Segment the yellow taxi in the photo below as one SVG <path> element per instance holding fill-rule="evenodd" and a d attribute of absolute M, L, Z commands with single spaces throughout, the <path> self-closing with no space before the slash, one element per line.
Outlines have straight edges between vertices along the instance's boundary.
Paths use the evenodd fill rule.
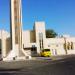
<path fill-rule="evenodd" d="M 51 52 L 50 49 L 46 49 L 42 50 L 42 52 L 40 54 L 41 56 L 46 57 L 50 57 L 51 56 Z"/>

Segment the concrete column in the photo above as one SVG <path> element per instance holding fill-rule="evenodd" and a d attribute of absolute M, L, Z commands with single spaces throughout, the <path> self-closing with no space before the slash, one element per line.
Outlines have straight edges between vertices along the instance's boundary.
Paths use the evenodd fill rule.
<path fill-rule="evenodd" d="M 22 15 L 21 11 L 22 13 L 21 0 L 11 0 L 11 31 L 12 45 L 12 50 L 15 50 L 15 52 L 17 55 L 18 56 L 19 56 L 21 52 L 20 52 L 22 49 Z M 17 49 L 19 50 L 16 50 L 16 45 L 18 48 Z"/>
<path fill-rule="evenodd" d="M 10 14 L 11 18 L 11 24 L 10 28 L 11 32 L 11 40 L 12 46 L 12 50 L 15 50 L 15 25 L 14 21 L 15 23 L 14 18 L 14 0 L 11 0 L 11 11 L 10 9 L 11 13 L 11 16 Z"/>
<path fill-rule="evenodd" d="M 3 30 L 1 32 L 1 36 L 2 48 L 2 56 L 3 58 L 6 57 L 6 37 Z"/>

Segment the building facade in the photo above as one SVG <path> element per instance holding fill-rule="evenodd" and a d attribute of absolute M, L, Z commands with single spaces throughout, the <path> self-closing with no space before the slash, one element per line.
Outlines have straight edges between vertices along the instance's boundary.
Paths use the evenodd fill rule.
<path fill-rule="evenodd" d="M 50 49 L 52 57 L 53 56 L 60 55 L 75 54 L 75 37 L 72 37 L 64 35 L 62 37 L 50 38 L 46 38 L 46 31 L 45 26 L 45 22 L 35 22 L 34 26 L 32 31 L 27 30 L 29 31 L 24 31 L 23 34 L 23 46 L 25 50 L 29 50 L 32 51 L 30 50 L 34 51 L 32 49 L 36 50 L 35 51 L 35 53 L 39 54 L 43 49 Z"/>
<path fill-rule="evenodd" d="M 39 55 L 42 50 L 45 49 L 50 49 L 51 53 L 52 56 L 63 55 L 75 54 L 75 37 L 65 36 L 65 35 L 61 37 L 51 38 L 46 38 L 46 35 L 45 22 L 35 22 L 33 29 L 34 30 L 29 30 L 23 31 L 22 35 L 23 37 L 23 45 L 22 43 L 23 47 L 23 52 L 29 55 L 30 56 L 34 56 Z M 4 59 L 7 58 L 8 56 L 12 56 L 10 54 L 11 49 L 10 51 L 11 47 L 11 38 L 9 33 L 3 30 L 1 31 L 0 32 L 0 51 L 3 59 L 4 57 Z M 12 55 L 14 58 L 13 54 L 18 52 L 12 52 Z M 15 49 L 16 50 L 17 50 L 16 46 Z"/>
<path fill-rule="evenodd" d="M 71 54 L 75 54 L 75 37 L 68 37 L 70 36 L 66 37 L 67 36 L 52 38 L 46 38 L 45 22 L 35 22 L 33 29 L 34 30 L 23 31 L 22 28 L 22 9 L 21 0 L 10 0 L 10 33 L 6 32 L 8 31 L 2 30 L 0 32 L 0 57 L 4 59 L 2 60 L 13 60 L 17 59 L 15 60 L 22 59 L 29 59 L 32 57 L 30 56 L 35 56 L 40 54 L 40 52 L 44 49 L 50 49 L 51 53 L 52 56 L 61 55 Z"/>
<path fill-rule="evenodd" d="M 40 54 L 40 52 L 44 49 L 50 49 L 51 53 L 52 56 L 63 55 L 75 54 L 75 37 L 65 36 L 65 35 L 62 37 L 50 38 L 46 38 L 46 35 L 45 22 L 35 22 L 33 29 L 34 30 L 29 30 L 23 31 L 22 35 L 23 37 L 23 42 L 22 46 L 23 44 L 23 49 L 24 53 L 26 53 L 31 56 L 35 56 L 39 54 Z M 2 55 L 3 59 L 4 58 L 8 57 L 8 54 L 10 57 L 11 42 L 11 38 L 9 33 L 3 30 L 4 31 L 0 31 L 0 51 Z M 17 50 L 16 46 L 15 49 L 16 50 Z M 13 53 L 12 51 L 13 54 L 17 52 L 15 52 Z"/>

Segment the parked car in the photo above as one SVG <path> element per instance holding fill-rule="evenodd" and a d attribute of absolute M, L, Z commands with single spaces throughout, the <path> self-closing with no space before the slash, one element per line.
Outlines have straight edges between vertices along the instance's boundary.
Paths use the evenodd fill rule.
<path fill-rule="evenodd" d="M 51 52 L 50 49 L 45 49 L 41 51 L 40 55 L 44 57 L 50 57 L 51 56 Z"/>

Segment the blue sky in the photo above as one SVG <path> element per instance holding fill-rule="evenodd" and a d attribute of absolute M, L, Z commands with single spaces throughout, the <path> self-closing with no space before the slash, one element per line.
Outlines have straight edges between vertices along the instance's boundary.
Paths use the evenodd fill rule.
<path fill-rule="evenodd" d="M 45 21 L 46 23 L 46 29 L 53 29 L 59 34 L 69 34 L 73 36 L 75 36 L 75 0 L 22 0 L 22 9 L 23 13 L 22 11 L 23 15 L 22 13 L 23 17 L 23 28 L 24 30 L 28 30 L 32 29 L 35 21 Z M 0 29 L 5 29 L 9 31 L 10 21 L 10 14 L 9 10 L 10 8 L 9 1 L 11 0 L 0 0 Z"/>

